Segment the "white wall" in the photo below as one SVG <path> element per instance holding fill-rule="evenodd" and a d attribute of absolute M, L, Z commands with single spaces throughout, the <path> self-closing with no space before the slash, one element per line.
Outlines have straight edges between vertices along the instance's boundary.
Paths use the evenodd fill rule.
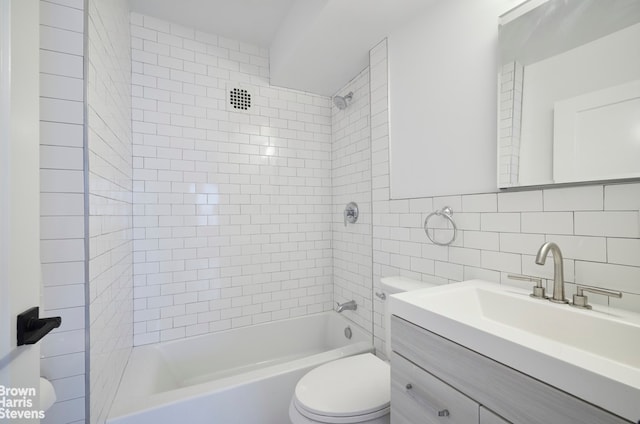
<path fill-rule="evenodd" d="M 344 311 L 344 315 L 353 320 L 367 330 L 372 332 L 372 278 L 371 235 L 372 228 L 371 189 L 370 87 L 369 82 L 369 69 L 368 67 L 335 94 L 344 95 L 353 91 L 353 100 L 345 110 L 339 110 L 336 106 L 332 106 L 332 182 L 333 204 L 332 236 L 334 301 L 342 303 L 354 299 L 358 306 L 357 311 Z M 359 217 L 357 223 L 344 226 L 343 212 L 347 204 L 354 200 L 359 206 Z"/>
<path fill-rule="evenodd" d="M 262 48 L 132 13 L 134 170 L 134 211 L 135 345 L 145 344 L 318 312 L 333 308 L 331 236 L 331 101 L 326 97 L 269 86 L 269 53 Z M 252 107 L 244 112 L 227 107 L 227 88 L 245 88 L 252 92 Z"/>
<path fill-rule="evenodd" d="M 93 0 L 89 2 L 88 19 L 87 121 L 88 133 L 88 158 L 89 270 L 90 402 L 89 423 L 104 423 L 133 343 L 133 293 L 132 262 L 133 240 L 131 100 L 131 61 L 129 7 L 127 0 Z"/>
<path fill-rule="evenodd" d="M 57 394 L 57 402 L 46 414 L 43 424 L 83 423 L 85 419 L 85 265 L 84 148 L 84 118 L 83 114 L 84 84 L 83 58 L 84 54 L 84 1 L 50 1 L 40 0 L 40 84 L 41 118 L 40 125 L 41 255 L 43 288 L 41 316 L 62 316 L 62 325 L 42 340 L 41 374 L 52 382 Z"/>
<path fill-rule="evenodd" d="M 517 4 L 520 0 L 490 0 L 478 1 L 453 0 L 436 2 L 428 11 L 388 36 L 389 68 L 391 198 L 401 198 L 495 191 L 497 187 L 496 176 L 496 101 L 498 16 Z"/>

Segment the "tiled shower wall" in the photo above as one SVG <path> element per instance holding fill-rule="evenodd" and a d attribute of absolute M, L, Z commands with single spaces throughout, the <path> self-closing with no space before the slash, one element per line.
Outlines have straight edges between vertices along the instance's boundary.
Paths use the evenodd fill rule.
<path fill-rule="evenodd" d="M 88 132 L 88 159 L 89 267 L 89 310 L 90 410 L 88 423 L 103 423 L 114 397 L 133 343 L 133 307 L 132 254 L 133 249 L 132 196 L 131 80 L 131 65 L 129 5 L 127 0 L 90 0 L 88 14 L 87 124 Z"/>
<path fill-rule="evenodd" d="M 327 310 L 333 307 L 331 232 L 331 111 L 329 98 L 269 86 L 269 57 L 265 49 L 132 13 L 134 180 L 134 340 L 136 345 L 157 342 Z M 251 96 L 251 106 L 247 109 L 234 109 L 228 102 L 228 90 L 246 90 Z"/>
<path fill-rule="evenodd" d="M 84 73 L 83 69 L 84 45 L 84 0 L 40 0 L 40 86 L 41 120 L 40 127 L 41 223 L 42 305 L 41 316 L 62 316 L 62 325 L 41 342 L 41 374 L 54 384 L 58 400 L 42 420 L 43 424 L 84 423 L 85 417 L 85 252 L 83 127 Z"/>
<path fill-rule="evenodd" d="M 372 128 L 373 258 L 374 285 L 378 286 L 381 276 L 402 275 L 439 284 L 478 278 L 529 288 L 530 284 L 523 284 L 506 278 L 509 273 L 543 277 L 550 292 L 553 275 L 553 262 L 550 258 L 545 266 L 535 265 L 534 258 L 538 249 L 545 241 L 555 241 L 562 248 L 568 298 L 575 290 L 575 283 L 607 288 L 623 292 L 623 298 L 609 300 L 610 305 L 640 312 L 640 183 L 600 185 L 525 191 L 396 200 L 389 200 L 389 152 L 387 96 L 387 68 L 386 41 L 371 50 Z M 427 214 L 449 205 L 454 211 L 453 217 L 458 227 L 457 238 L 451 246 L 441 247 L 427 241 L 422 225 Z M 384 347 L 382 314 L 383 304 L 375 298 L 375 345 L 380 349 Z M 606 304 L 609 299 L 596 295 L 589 295 L 590 302 Z"/>
<path fill-rule="evenodd" d="M 371 170 L 370 103 L 369 71 L 368 67 L 335 94 L 343 96 L 353 91 L 353 98 L 348 107 L 342 111 L 333 105 L 332 114 L 332 177 L 333 199 L 333 265 L 334 301 L 342 303 L 354 299 L 358 306 L 357 311 L 346 311 L 342 313 L 372 333 L 372 249 Z M 347 204 L 355 200 L 359 209 L 359 218 L 355 224 L 344 224 L 344 210 Z"/>

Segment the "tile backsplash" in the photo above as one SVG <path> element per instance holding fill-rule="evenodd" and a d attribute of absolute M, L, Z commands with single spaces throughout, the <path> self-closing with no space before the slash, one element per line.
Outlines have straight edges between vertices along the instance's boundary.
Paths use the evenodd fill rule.
<path fill-rule="evenodd" d="M 133 115 L 134 267 L 135 345 L 152 343 L 332 309 L 331 193 L 331 101 L 326 97 L 269 86 L 269 52 L 261 48 L 134 13 L 131 18 Z M 228 90 L 235 89 L 252 96 L 247 110 L 232 107 Z"/>

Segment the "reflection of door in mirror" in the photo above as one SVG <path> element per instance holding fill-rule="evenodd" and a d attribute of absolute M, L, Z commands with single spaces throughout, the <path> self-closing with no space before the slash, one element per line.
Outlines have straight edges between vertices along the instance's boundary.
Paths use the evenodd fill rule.
<path fill-rule="evenodd" d="M 638 177 L 640 157 L 640 79 L 632 82 L 600 90 L 557 102 L 554 107 L 553 177 L 556 183 L 595 180 L 620 179 Z"/>
<path fill-rule="evenodd" d="M 628 91 L 640 80 L 640 0 L 550 0 L 532 9 L 531 1 L 526 3 L 530 9 L 524 13 L 518 8 L 501 18 L 500 33 L 501 66 L 499 101 L 498 179 L 500 188 L 619 179 L 640 178 L 640 100 Z M 569 105 L 582 108 L 580 113 L 566 112 Z M 625 98 L 612 98 L 614 92 L 624 92 L 627 86 Z M 522 79 L 513 78 L 522 67 Z M 570 149 L 567 143 L 568 136 L 573 140 Z M 591 106 L 580 105 L 581 99 Z"/>

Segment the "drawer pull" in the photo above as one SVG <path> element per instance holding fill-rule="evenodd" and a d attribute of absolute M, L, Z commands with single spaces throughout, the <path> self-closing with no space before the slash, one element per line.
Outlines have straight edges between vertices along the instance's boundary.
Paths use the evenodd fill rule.
<path fill-rule="evenodd" d="M 428 409 L 429 409 L 436 413 L 440 417 L 450 417 L 450 412 L 446 409 L 439 409 L 433 406 L 424 399 L 426 395 L 420 396 L 413 391 L 412 392 L 413 387 L 411 383 L 407 383 L 405 386 L 407 394 L 413 399 L 417 402 L 421 404 Z M 432 403 L 436 403 L 435 401 Z"/>

